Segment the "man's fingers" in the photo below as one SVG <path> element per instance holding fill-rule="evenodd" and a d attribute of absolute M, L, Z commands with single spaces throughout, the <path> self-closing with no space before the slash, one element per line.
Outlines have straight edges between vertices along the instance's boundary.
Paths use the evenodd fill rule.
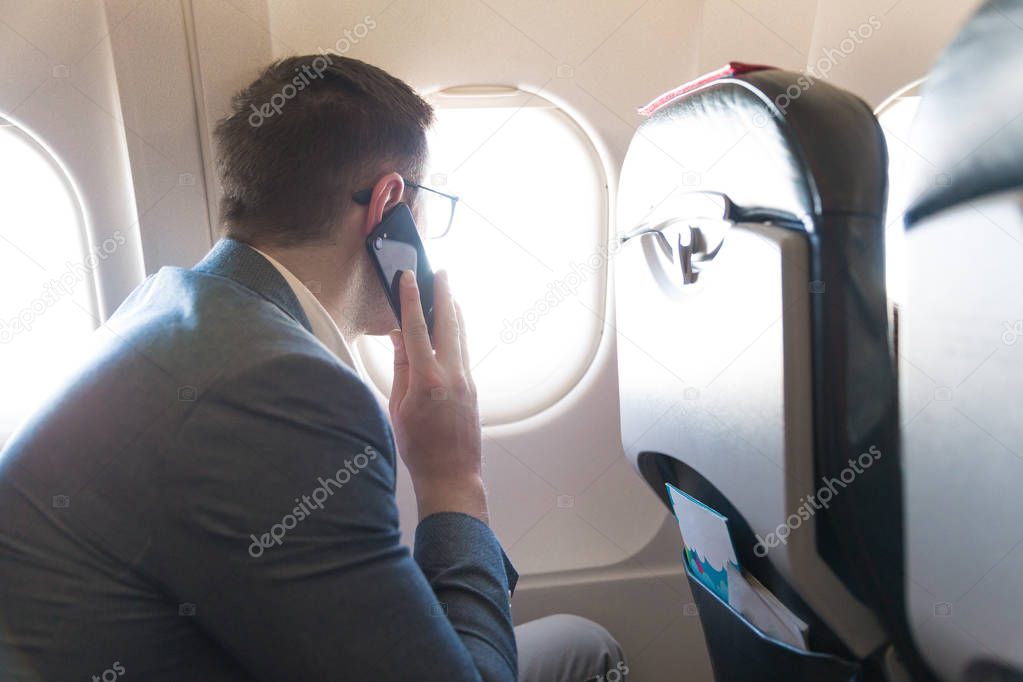
<path fill-rule="evenodd" d="M 400 330 L 395 330 L 389 333 L 394 347 L 394 370 L 389 403 L 389 411 L 393 417 L 407 392 L 409 381 L 409 367 L 408 358 L 404 347 L 403 336 Z"/>
<path fill-rule="evenodd" d="M 472 384 L 471 369 L 471 365 L 468 346 L 466 327 L 461 307 L 453 298 L 452 300 L 455 310 L 458 327 L 458 338 L 460 349 L 460 355 L 463 366 L 464 377 Z"/>
<path fill-rule="evenodd" d="M 426 324 L 420 300 L 419 292 L 414 273 L 410 270 L 406 270 L 401 275 L 399 287 L 401 310 L 401 330 L 404 346 L 412 376 L 419 375 L 429 371 L 436 362 L 431 345 L 428 328 Z"/>
<path fill-rule="evenodd" d="M 438 361 L 446 370 L 458 372 L 462 370 L 462 363 L 460 355 L 459 329 L 458 321 L 451 294 L 447 271 L 438 271 L 435 276 L 434 283 L 434 343 Z"/>

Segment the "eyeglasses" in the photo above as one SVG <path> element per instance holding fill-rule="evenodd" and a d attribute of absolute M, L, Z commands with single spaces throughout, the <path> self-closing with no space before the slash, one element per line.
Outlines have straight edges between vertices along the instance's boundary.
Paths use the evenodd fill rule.
<path fill-rule="evenodd" d="M 405 187 L 424 191 L 414 206 L 414 212 L 419 227 L 428 238 L 435 239 L 443 237 L 450 231 L 459 197 L 404 179 Z M 371 202 L 372 188 L 367 188 L 354 193 L 351 199 L 358 204 L 367 205 Z"/>

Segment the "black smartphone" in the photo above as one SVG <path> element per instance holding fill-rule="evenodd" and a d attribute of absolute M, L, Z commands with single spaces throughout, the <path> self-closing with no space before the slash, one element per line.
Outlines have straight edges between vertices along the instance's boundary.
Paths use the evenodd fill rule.
<path fill-rule="evenodd" d="M 400 275 L 405 270 L 411 270 L 415 273 L 425 320 L 432 337 L 434 304 L 434 274 L 431 268 L 413 216 L 407 204 L 399 203 L 387 213 L 381 223 L 377 225 L 367 237 L 366 246 L 400 327 L 401 324 L 401 307 L 399 293 Z"/>

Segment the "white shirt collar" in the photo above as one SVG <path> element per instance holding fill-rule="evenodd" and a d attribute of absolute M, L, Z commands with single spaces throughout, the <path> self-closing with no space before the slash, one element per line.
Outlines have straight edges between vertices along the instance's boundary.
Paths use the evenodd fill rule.
<path fill-rule="evenodd" d="M 310 323 L 314 336 L 344 364 L 361 377 L 365 376 L 350 347 L 338 328 L 336 324 L 327 311 L 308 287 L 284 266 L 269 255 L 259 250 L 255 249 L 277 269 L 290 286 Z"/>

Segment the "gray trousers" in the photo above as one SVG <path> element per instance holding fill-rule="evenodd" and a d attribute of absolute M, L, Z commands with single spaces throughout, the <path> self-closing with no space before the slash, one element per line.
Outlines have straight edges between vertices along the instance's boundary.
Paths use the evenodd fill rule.
<path fill-rule="evenodd" d="M 594 622 L 574 615 L 558 614 L 531 621 L 515 627 L 515 632 L 519 661 L 519 682 L 625 682 L 629 673 L 622 648 L 606 629 Z"/>

